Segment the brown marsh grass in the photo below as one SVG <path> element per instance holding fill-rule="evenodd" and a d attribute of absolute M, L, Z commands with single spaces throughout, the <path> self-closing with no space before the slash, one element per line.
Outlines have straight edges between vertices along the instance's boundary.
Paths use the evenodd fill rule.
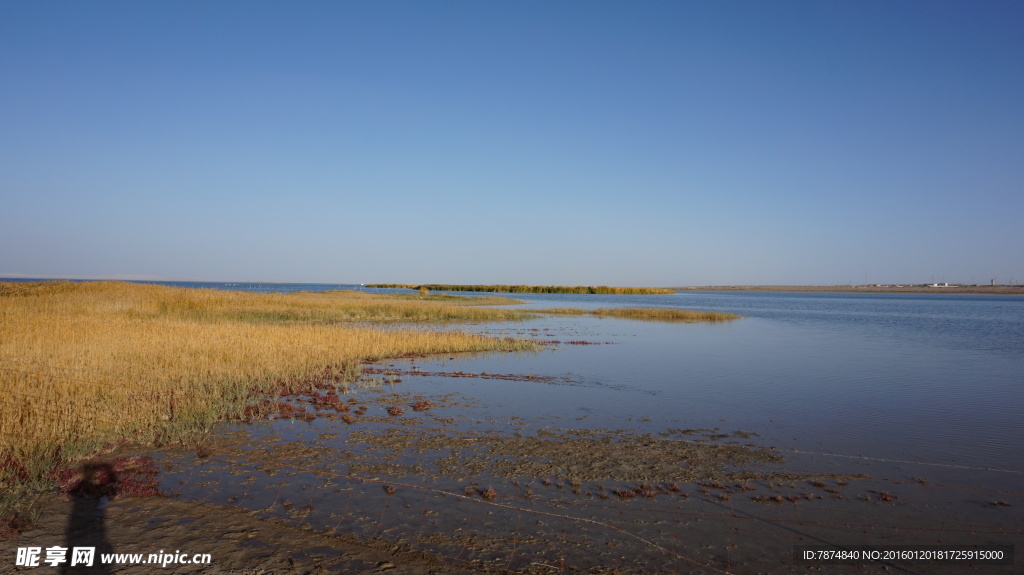
<path fill-rule="evenodd" d="M 513 320 L 528 317 L 522 311 L 469 307 L 466 301 L 419 301 L 355 292 L 263 294 L 113 282 L 52 282 L 30 283 L 0 283 L 0 412 L 0 492 L 13 496 L 44 484 L 54 469 L 109 444 L 127 441 L 164 443 L 196 440 L 217 421 L 242 418 L 246 406 L 261 396 L 311 381 L 345 381 L 359 377 L 361 361 L 411 354 L 529 350 L 537 349 L 532 342 L 410 327 L 410 323 Z"/>
<path fill-rule="evenodd" d="M 532 310 L 538 313 L 561 315 L 592 315 L 600 317 L 613 317 L 639 320 L 677 322 L 713 322 L 728 321 L 741 318 L 742 316 L 729 313 L 662 308 L 628 308 L 604 308 L 588 310 L 577 308 L 556 308 L 537 310 Z"/>

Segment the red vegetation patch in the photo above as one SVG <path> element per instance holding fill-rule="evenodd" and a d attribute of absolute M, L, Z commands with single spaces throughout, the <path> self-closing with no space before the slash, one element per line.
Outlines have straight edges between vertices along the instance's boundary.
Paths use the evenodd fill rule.
<path fill-rule="evenodd" d="M 291 403 L 280 401 L 277 404 L 277 409 L 278 417 L 283 418 L 291 418 L 309 421 L 315 419 L 316 415 L 304 406 L 297 406 Z"/>
<path fill-rule="evenodd" d="M 0 541 L 13 539 L 19 535 L 21 531 L 31 526 L 31 522 L 27 519 L 17 515 L 0 518 Z"/>
<path fill-rule="evenodd" d="M 318 409 L 332 409 L 340 413 L 343 413 L 349 411 L 350 407 L 344 400 L 335 394 L 329 393 L 326 395 L 315 394 L 311 396 L 311 400 L 314 407 Z"/>
<path fill-rule="evenodd" d="M 158 469 L 149 456 L 134 456 L 126 458 L 119 458 L 111 462 L 98 461 L 84 463 L 74 469 L 63 469 L 56 473 L 59 487 L 62 493 L 74 497 L 89 497 L 98 498 L 104 496 L 111 498 L 122 497 L 139 497 L 161 495 L 157 480 Z"/>

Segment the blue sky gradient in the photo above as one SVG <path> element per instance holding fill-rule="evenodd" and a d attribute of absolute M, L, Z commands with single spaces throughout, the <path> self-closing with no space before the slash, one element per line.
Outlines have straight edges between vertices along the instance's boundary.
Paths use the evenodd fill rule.
<path fill-rule="evenodd" d="M 396 282 L 669 285 L 1024 281 L 1024 43 L 1022 2 L 855 2 L 461 2 L 59 2 L 0 2 L 0 275 L 307 282 Z"/>

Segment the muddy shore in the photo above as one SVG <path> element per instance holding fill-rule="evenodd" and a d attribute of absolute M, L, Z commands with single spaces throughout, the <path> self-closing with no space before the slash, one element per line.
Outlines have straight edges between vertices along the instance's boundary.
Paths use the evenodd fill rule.
<path fill-rule="evenodd" d="M 1019 512 L 1024 502 L 1019 494 L 968 493 L 968 504 L 946 509 L 952 490 L 922 478 L 895 479 L 801 469 L 805 464 L 760 442 L 755 433 L 717 429 L 666 429 L 659 433 L 639 433 L 624 429 L 564 429 L 522 420 L 484 421 L 458 415 L 476 409 L 467 398 L 401 393 L 386 387 L 351 391 L 350 402 L 328 402 L 318 393 L 288 400 L 306 409 L 304 415 L 222 426 L 202 444 L 159 449 L 131 448 L 108 457 L 152 456 L 163 496 L 49 497 L 41 501 L 39 522 L 3 545 L 0 572 L 25 572 L 13 567 L 15 548 L 87 545 L 120 553 L 210 553 L 210 565 L 172 565 L 159 572 L 258 575 L 273 573 L 431 573 L 439 575 L 478 573 L 552 574 L 557 573 L 790 573 L 823 572 L 791 561 L 792 546 L 801 542 L 920 543 L 970 541 L 982 544 L 1020 541 Z M 963 567 L 828 566 L 829 573 L 962 573 Z M 153 566 L 123 564 L 66 573 L 152 573 Z M 411 405 L 429 406 L 395 415 L 388 408 Z M 1010 574 L 1013 566 L 988 571 Z"/>

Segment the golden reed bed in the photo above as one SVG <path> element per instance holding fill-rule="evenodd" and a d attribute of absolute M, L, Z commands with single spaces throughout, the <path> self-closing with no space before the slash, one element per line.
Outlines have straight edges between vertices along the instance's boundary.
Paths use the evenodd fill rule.
<path fill-rule="evenodd" d="M 357 378 L 362 360 L 413 354 L 524 350 L 537 349 L 532 342 L 412 327 L 411 323 L 508 320 L 526 317 L 523 311 L 470 307 L 479 302 L 386 297 L 356 292 L 262 294 L 112 282 L 48 282 L 34 283 L 0 282 L 0 419 L 0 492 L 13 490 L 42 477 L 57 465 L 76 459 L 106 444 L 124 440 L 155 442 L 189 440 L 208 430 L 215 421 L 237 418 L 256 397 L 314 378 L 342 381 Z"/>

